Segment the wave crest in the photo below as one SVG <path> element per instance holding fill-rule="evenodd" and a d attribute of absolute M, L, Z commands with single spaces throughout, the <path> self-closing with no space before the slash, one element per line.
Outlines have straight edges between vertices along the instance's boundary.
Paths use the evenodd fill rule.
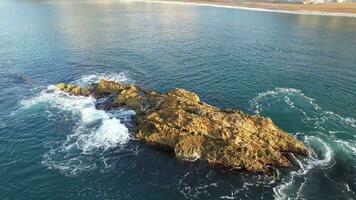
<path fill-rule="evenodd" d="M 50 150 L 44 154 L 42 164 L 51 169 L 57 169 L 66 174 L 74 175 L 81 171 L 91 170 L 95 168 L 95 163 L 89 163 L 83 155 L 94 155 L 96 151 L 100 154 L 106 151 L 118 147 L 123 149 L 132 137 L 124 122 L 129 121 L 134 112 L 129 110 L 120 109 L 116 110 L 111 113 L 96 109 L 95 104 L 96 100 L 92 97 L 74 96 L 59 90 L 53 84 L 41 92 L 35 97 L 21 101 L 22 109 L 41 108 L 47 113 L 49 118 L 56 116 L 55 119 L 75 122 L 71 132 L 67 135 L 65 140 L 52 142 L 46 146 Z M 105 75 L 92 75 L 85 76 L 75 82 L 83 84 L 89 84 L 92 82 L 99 81 Z M 122 79 L 123 75 L 117 76 L 112 75 L 113 80 L 127 81 L 129 79 Z"/>
<path fill-rule="evenodd" d="M 108 73 L 110 74 L 104 73 L 100 73 L 89 75 L 84 75 L 80 78 L 72 82 L 75 84 L 82 86 L 87 86 L 93 83 L 97 83 L 102 79 L 118 82 L 122 82 L 124 83 L 129 82 L 133 82 L 128 76 L 126 73 L 122 72 L 118 73 Z"/>

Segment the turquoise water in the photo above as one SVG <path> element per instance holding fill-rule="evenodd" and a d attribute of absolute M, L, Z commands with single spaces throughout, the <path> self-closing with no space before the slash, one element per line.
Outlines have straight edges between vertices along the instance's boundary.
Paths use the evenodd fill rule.
<path fill-rule="evenodd" d="M 356 199 L 356 18 L 298 15 L 248 11 L 200 6 L 134 2 L 89 1 L 0 1 L 0 192 L 0 199 L 343 199 Z M 176 87 L 182 87 L 198 93 L 203 100 L 218 107 L 239 109 L 247 113 L 271 117 L 280 127 L 304 141 L 312 153 L 309 158 L 295 158 L 296 167 L 292 169 L 274 169 L 268 174 L 254 174 L 209 166 L 201 161 L 191 162 L 176 160 L 173 155 L 153 149 L 134 139 L 130 129 L 133 125 L 130 118 L 134 114 L 131 110 L 120 109 L 109 112 L 95 110 L 95 100 L 88 97 L 73 97 L 58 91 L 51 85 L 60 82 L 71 82 L 84 85 L 97 81 L 101 78 L 136 83 L 148 88 L 164 92 Z"/>

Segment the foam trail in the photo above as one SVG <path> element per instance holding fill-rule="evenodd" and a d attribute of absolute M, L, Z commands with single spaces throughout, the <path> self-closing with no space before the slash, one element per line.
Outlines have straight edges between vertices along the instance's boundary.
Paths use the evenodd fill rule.
<path fill-rule="evenodd" d="M 356 156 L 356 146 L 355 142 L 347 141 L 339 139 L 335 139 L 334 142 L 341 146 L 345 151 L 350 152 L 351 152 L 351 155 Z"/>
<path fill-rule="evenodd" d="M 316 104 L 314 99 L 308 97 L 300 90 L 292 88 L 275 88 L 274 90 L 270 90 L 263 92 L 260 93 L 250 101 L 251 108 L 253 109 L 256 114 L 260 114 L 263 110 L 260 103 L 263 99 L 273 97 L 277 97 L 278 95 L 283 96 L 284 100 L 290 107 L 295 108 L 295 105 L 291 99 L 290 96 L 299 96 L 303 98 L 309 103 L 314 106 L 315 111 L 316 110 L 321 110 L 320 106 Z"/>
<path fill-rule="evenodd" d="M 292 88 L 275 88 L 274 90 L 270 90 L 260 93 L 250 101 L 250 105 L 252 109 L 255 114 L 260 114 L 270 107 L 263 107 L 263 102 L 271 100 L 271 98 L 281 99 L 293 110 L 300 112 L 304 115 L 306 121 L 313 123 L 314 127 L 319 129 L 326 130 L 327 128 L 325 124 L 329 121 L 353 128 L 356 128 L 356 119 L 349 117 L 344 117 L 331 111 L 326 111 L 321 108 L 316 102 L 316 100 L 307 96 L 300 90 Z"/>
<path fill-rule="evenodd" d="M 326 111 L 317 104 L 315 99 L 308 97 L 300 90 L 292 88 L 275 88 L 274 90 L 270 90 L 260 93 L 250 101 L 251 109 L 257 114 L 266 114 L 283 106 L 283 114 L 292 116 L 293 121 L 286 123 L 295 123 L 293 124 L 305 123 L 307 128 L 296 133 L 299 138 L 303 140 L 310 150 L 310 156 L 306 158 L 300 158 L 294 157 L 294 159 L 299 166 L 299 170 L 290 172 L 287 176 L 283 178 L 281 183 L 273 188 L 275 199 L 299 199 L 303 192 L 305 186 L 308 182 L 309 178 L 312 177 L 311 170 L 316 168 L 321 169 L 327 169 L 331 167 L 335 164 L 335 151 L 342 150 L 337 152 L 349 156 L 355 155 L 355 144 L 352 139 L 346 138 L 354 138 L 352 133 L 356 126 L 356 120 L 350 117 L 345 117 L 330 111 Z M 344 129 L 336 131 L 337 127 L 341 127 Z M 299 126 L 294 127 L 298 130 Z"/>
<path fill-rule="evenodd" d="M 273 188 L 274 194 L 275 199 L 299 199 L 302 192 L 305 184 L 308 178 L 308 174 L 310 170 L 318 167 L 329 167 L 333 165 L 334 159 L 334 152 L 332 149 L 325 141 L 318 137 L 311 136 L 305 138 L 305 142 L 314 149 L 318 149 L 322 152 L 319 156 L 313 151 L 311 155 L 307 158 L 300 159 L 294 156 L 294 158 L 298 164 L 300 168 L 298 171 L 293 171 L 288 174 L 287 177 L 283 178 L 282 183 Z M 297 191 L 293 191 L 293 189 L 297 183 L 296 181 L 297 178 L 305 180 L 297 186 Z"/>

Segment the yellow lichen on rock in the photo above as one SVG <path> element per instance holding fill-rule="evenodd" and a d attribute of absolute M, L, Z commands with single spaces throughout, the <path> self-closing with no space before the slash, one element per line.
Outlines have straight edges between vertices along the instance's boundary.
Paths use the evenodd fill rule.
<path fill-rule="evenodd" d="M 182 89 L 175 89 L 166 93 L 159 93 L 152 91 L 146 91 L 136 85 L 130 84 L 117 83 L 112 81 L 101 80 L 99 83 L 91 87 L 85 88 L 68 84 L 58 84 L 57 88 L 75 95 L 84 95 L 93 94 L 93 96 L 104 96 L 115 95 L 115 106 L 125 106 L 131 108 L 136 112 L 135 121 L 138 124 L 135 130 L 136 138 L 145 141 L 150 144 L 170 149 L 175 152 L 176 156 L 183 159 L 199 159 L 208 161 L 209 163 L 221 165 L 234 168 L 241 168 L 251 171 L 266 171 L 269 166 L 286 167 L 290 167 L 291 163 L 286 154 L 291 153 L 307 156 L 308 152 L 303 143 L 292 136 L 283 131 L 274 124 L 270 118 L 266 118 L 259 116 L 249 116 L 237 110 L 227 109 L 221 109 L 211 105 L 201 102 L 199 97 L 195 93 Z"/>
<path fill-rule="evenodd" d="M 88 96 L 90 93 L 90 89 L 88 88 L 82 88 L 79 86 L 70 84 L 60 83 L 56 85 L 57 88 L 63 91 L 76 95 Z"/>

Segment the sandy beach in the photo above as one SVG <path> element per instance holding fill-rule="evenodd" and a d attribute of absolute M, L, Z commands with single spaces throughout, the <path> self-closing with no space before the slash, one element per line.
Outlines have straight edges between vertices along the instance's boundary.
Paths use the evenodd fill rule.
<path fill-rule="evenodd" d="M 222 0 L 162 0 L 148 0 L 146 1 L 155 2 L 180 3 L 198 4 L 205 5 L 217 6 L 226 7 L 234 7 L 244 9 L 266 11 L 284 12 L 288 13 L 303 14 L 330 15 L 335 16 L 341 16 L 356 17 L 356 2 L 335 3 L 315 4 L 290 3 L 282 3 L 260 2 L 234 2 Z"/>

